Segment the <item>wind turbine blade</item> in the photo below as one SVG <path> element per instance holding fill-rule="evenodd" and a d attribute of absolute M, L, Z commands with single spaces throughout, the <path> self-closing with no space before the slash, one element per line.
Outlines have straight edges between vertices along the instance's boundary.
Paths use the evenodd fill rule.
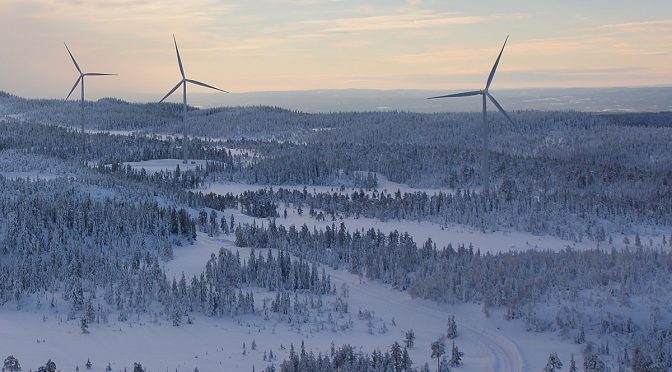
<path fill-rule="evenodd" d="M 164 101 L 167 98 L 181 86 L 184 82 L 185 81 L 180 81 L 177 85 L 168 92 L 159 102 L 160 103 Z"/>
<path fill-rule="evenodd" d="M 80 73 L 81 74 L 82 72 L 79 66 L 74 57 L 70 51 L 66 43 L 64 43 L 65 46 L 76 68 Z"/>
<path fill-rule="evenodd" d="M 501 57 L 506 44 L 508 40 L 509 36 L 507 34 L 507 36 L 494 65 L 492 69 L 488 78 L 485 90 L 488 90 L 491 84 L 493 79 Z"/>
<path fill-rule="evenodd" d="M 189 79 L 186 79 L 186 81 L 194 84 L 220 91 L 225 93 L 229 93 L 229 92 L 215 87 L 198 81 Z"/>
<path fill-rule="evenodd" d="M 487 93 L 487 95 L 490 100 L 507 119 L 511 124 L 515 126 L 515 124 L 513 120 L 512 120 L 504 109 L 498 102 L 491 94 Z"/>
<path fill-rule="evenodd" d="M 79 83 L 82 78 L 82 76 L 80 75 L 73 86 L 71 90 L 67 96 L 65 100 L 67 101 L 70 96 L 73 92 Z"/>
<path fill-rule="evenodd" d="M 463 97 L 479 95 L 483 94 L 483 92 L 479 91 L 467 91 L 469 92 L 464 92 L 460 93 L 445 95 L 426 98 L 428 99 L 447 98 L 459 97 Z"/>
<path fill-rule="evenodd" d="M 181 59 L 178 47 L 176 41 L 175 36 L 173 35 L 176 52 L 179 66 L 181 74 L 184 80 L 186 78 Z"/>
<path fill-rule="evenodd" d="M 119 74 L 107 73 L 84 73 L 85 76 L 115 76 Z"/>

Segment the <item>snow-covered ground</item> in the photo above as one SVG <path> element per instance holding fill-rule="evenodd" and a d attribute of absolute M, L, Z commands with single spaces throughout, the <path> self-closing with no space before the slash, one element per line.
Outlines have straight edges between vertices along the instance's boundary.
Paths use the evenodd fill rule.
<path fill-rule="evenodd" d="M 54 174 L 42 172 L 0 172 L 0 174 L 6 178 L 11 179 L 21 179 L 38 180 L 36 179 L 45 180 L 49 180 L 65 176 L 63 175 Z"/>
<path fill-rule="evenodd" d="M 178 164 L 182 171 L 195 169 L 197 167 L 205 167 L 208 161 L 204 160 L 190 160 L 185 164 L 182 159 L 156 159 L 152 160 L 135 162 L 130 162 L 122 163 L 126 166 L 130 166 L 134 169 L 145 169 L 149 173 L 154 173 L 162 171 L 175 171 Z"/>
<path fill-rule="evenodd" d="M 305 188 L 308 192 L 317 193 L 326 193 L 349 194 L 362 191 L 370 195 L 373 191 L 356 187 L 326 186 L 283 185 L 281 186 L 275 185 L 249 184 L 234 182 L 218 181 L 209 183 L 203 188 L 198 191 L 211 192 L 221 194 L 231 193 L 232 194 L 240 194 L 245 191 L 252 190 L 253 191 L 272 188 L 276 190 L 280 188 L 291 190 L 297 190 L 301 191 Z M 417 188 L 411 187 L 406 184 L 398 183 L 391 181 L 386 177 L 377 173 L 378 187 L 375 189 L 379 192 L 383 191 L 388 194 L 399 191 L 403 194 L 408 193 L 424 192 L 430 195 L 440 192 L 452 194 L 453 190 L 447 189 L 421 188 Z"/>
<path fill-rule="evenodd" d="M 452 224 L 447 226 L 427 221 L 391 220 L 383 221 L 368 217 L 338 219 L 334 221 L 327 217 L 323 222 L 309 216 L 306 211 L 300 216 L 294 208 L 288 207 L 288 219 L 278 218 L 276 223 L 288 226 L 293 225 L 299 226 L 306 224 L 312 231 L 312 227 L 322 228 L 343 222 L 349 230 L 374 228 L 386 233 L 396 231 L 409 233 L 419 245 L 430 238 L 440 247 L 451 244 L 455 247 L 460 244 L 467 246 L 472 244 L 475 250 L 492 253 L 533 249 L 558 251 L 570 247 L 574 249 L 592 249 L 598 247 L 595 241 L 573 242 L 550 236 L 535 235 L 530 233 L 514 231 L 509 232 L 505 231 L 484 232 L 464 225 Z M 208 192 L 212 192 L 223 195 L 227 193 L 238 194 L 250 189 L 254 190 L 263 189 L 263 186 L 234 183 L 213 183 L 204 190 Z M 251 221 L 250 217 L 233 210 L 225 210 L 226 215 L 233 214 L 237 221 Z M 322 188 L 326 191 L 337 189 L 326 186 L 316 186 L 308 190 Z M 300 190 L 304 188 L 297 186 L 289 186 Z M 278 210 L 283 211 L 286 206 L 281 206 Z M 617 237 L 615 241 L 623 240 Z"/>
<path fill-rule="evenodd" d="M 91 371 L 103 371 L 109 361 L 114 371 L 132 368 L 133 362 L 140 362 L 151 370 L 193 371 L 196 366 L 201 371 L 238 371 L 261 370 L 269 363 L 263 360 L 264 352 L 272 351 L 277 356 L 276 365 L 288 356 L 290 343 L 297 349 L 303 340 L 308 350 L 327 353 L 333 343 L 337 346 L 349 343 L 367 353 L 375 349 L 388 349 L 394 341 L 402 342 L 406 331 L 412 328 L 417 337 L 414 348 L 409 351 L 416 367 L 428 362 L 433 368 L 436 362 L 430 358 L 430 343 L 445 333 L 448 316 L 455 315 L 459 334 L 455 342 L 465 354 L 461 371 L 541 371 L 549 354 L 555 351 L 567 366 L 572 355 L 581 364 L 580 346 L 551 332 L 543 333 L 527 332 L 522 320 L 505 321 L 503 311 L 491 308 L 489 318 L 484 315 L 479 304 L 450 305 L 412 298 L 408 294 L 340 270 L 325 268 L 342 295 L 343 284 L 348 288 L 347 303 L 355 326 L 344 331 L 319 330 L 310 322 L 300 327 L 273 318 L 267 319 L 258 314 L 229 318 L 211 318 L 201 315 L 191 315 L 194 323 L 175 327 L 162 316 L 155 319 L 149 314 L 134 316 L 127 322 L 117 322 L 114 318 L 106 325 L 91 325 L 89 334 L 81 334 L 79 320 L 66 321 L 66 314 L 55 312 L 47 306 L 49 294 L 44 296 L 39 307 L 33 300 L 17 311 L 12 303 L 0 308 L 0 358 L 12 353 L 20 360 L 25 370 L 36 369 L 48 359 L 54 359 L 62 371 L 83 370 L 88 357 L 94 365 Z M 485 232 L 458 225 L 443 226 L 435 223 L 400 220 L 381 221 L 369 218 L 353 218 L 319 221 L 305 213 L 300 216 L 292 206 L 288 206 L 288 219 L 278 218 L 277 224 L 323 228 L 344 222 L 349 230 L 375 228 L 387 233 L 395 230 L 410 233 L 419 244 L 430 238 L 439 246 L 465 244 L 485 252 L 534 249 L 560 250 L 570 246 L 575 249 L 595 248 L 595 242 L 572 243 L 558 238 L 519 232 Z M 238 251 L 243 259 L 249 256 L 250 249 L 235 247 L 232 236 L 209 237 L 200 233 L 195 244 L 174 247 L 174 259 L 165 264 L 166 274 L 178 278 L 183 273 L 189 278 L 202 272 L 208 259 L 222 247 Z M 137 169 L 143 168 L 149 172 L 174 171 L 177 165 L 184 170 L 206 165 L 204 160 L 192 160 L 186 165 L 179 159 L 159 159 L 150 161 L 125 163 Z M 200 191 L 239 194 L 246 190 L 262 189 L 268 186 L 216 182 Z M 388 331 L 370 334 L 364 322 L 356 320 L 359 309 L 373 312 L 379 324 L 384 323 Z M 392 182 L 378 175 L 379 190 L 408 192 L 425 191 L 431 193 L 439 190 L 413 188 Z M 21 172 L 2 172 L 12 177 L 49 178 L 50 173 L 25 171 Z M 307 190 L 321 192 L 350 192 L 359 190 L 326 186 L 310 186 Z M 226 218 L 233 214 L 237 223 L 252 222 L 254 218 L 241 214 L 238 210 L 225 210 Z M 254 288 L 258 309 L 262 300 L 270 296 L 269 292 Z M 93 188 L 89 192 L 102 198 L 106 193 Z M 257 350 L 250 350 L 253 339 L 257 346 Z M 291 186 L 286 188 L 303 190 L 303 186 Z M 621 242 L 623 237 L 615 237 L 615 241 Z M 244 356 L 242 342 L 247 346 Z"/>
<path fill-rule="evenodd" d="M 299 226 L 306 224 L 310 229 L 314 226 L 321 228 L 334 224 L 338 227 L 342 221 L 349 230 L 374 228 L 385 233 L 396 231 L 409 233 L 419 245 L 431 238 L 440 248 L 451 244 L 456 248 L 460 243 L 468 247 L 471 243 L 476 251 L 480 249 L 483 253 L 488 252 L 492 253 L 533 249 L 538 250 L 560 250 L 570 247 L 574 249 L 590 249 L 596 247 L 596 243 L 591 241 L 580 242 L 576 243 L 550 236 L 540 236 L 529 233 L 515 231 L 511 232 L 499 231 L 485 232 L 463 225 L 452 224 L 447 226 L 425 221 L 394 220 L 382 221 L 377 219 L 364 217 L 339 219 L 331 222 L 328 217 L 325 221 L 319 221 L 308 216 L 304 211 L 303 215 L 298 215 L 295 209 L 288 209 L 288 220 L 281 218 L 277 220 L 278 224 Z"/>
<path fill-rule="evenodd" d="M 281 215 L 286 207 L 288 211 L 288 219 L 278 218 L 276 223 L 288 226 L 293 225 L 300 226 L 305 224 L 312 230 L 313 226 L 319 229 L 334 224 L 338 227 L 343 221 L 349 230 L 374 228 L 386 233 L 396 231 L 409 233 L 419 245 L 430 238 L 440 247 L 451 244 L 455 247 L 461 243 L 468 247 L 471 243 L 475 250 L 492 253 L 514 251 L 523 251 L 528 249 L 557 251 L 569 248 L 580 250 L 610 247 L 605 241 L 599 244 L 595 241 L 587 240 L 575 242 L 548 235 L 536 235 L 531 233 L 516 231 L 484 231 L 468 226 L 457 224 L 444 225 L 427 221 L 397 220 L 390 220 L 382 221 L 378 219 L 365 217 L 338 218 L 333 222 L 328 215 L 324 221 L 319 221 L 309 216 L 305 210 L 300 216 L 294 207 L 282 205 L 278 209 Z M 277 190 L 279 186 L 274 186 L 228 182 L 213 182 L 200 189 L 194 191 L 210 192 L 223 195 L 228 193 L 237 195 L 249 190 L 259 190 L 270 188 Z M 383 177 L 383 184 L 387 191 L 399 189 L 403 192 L 425 191 L 429 193 L 440 191 L 433 189 L 415 189 L 402 184 L 392 182 Z M 339 187 L 333 186 L 306 186 L 308 192 L 350 193 L 361 190 L 350 187 L 343 190 Z M 233 214 L 237 221 L 251 221 L 251 218 L 234 210 L 226 210 L 225 215 Z M 617 234 L 612 236 L 614 243 L 613 247 L 620 248 L 624 247 L 623 240 L 626 235 Z M 657 235 L 642 235 L 640 239 L 644 242 L 653 237 L 656 241 L 661 238 Z M 303 190 L 305 186 L 280 186 L 283 188 L 291 190 Z M 634 236 L 628 236 L 629 240 L 634 242 Z M 379 185 L 381 180 L 379 175 Z"/>
<path fill-rule="evenodd" d="M 74 177 L 83 173 L 83 171 L 74 165 L 59 159 L 48 157 L 42 155 L 27 153 L 11 149 L 9 150 L 0 151 L 0 175 L 10 179 L 27 179 L 34 180 L 39 179 L 44 180 L 48 180 L 60 177 Z"/>
<path fill-rule="evenodd" d="M 129 130 L 109 130 L 89 129 L 85 129 L 85 133 L 94 134 L 104 133 L 105 134 L 124 136 L 130 136 L 137 135 L 138 132 Z M 81 128 L 77 127 L 70 127 L 70 129 L 77 131 L 81 130 Z"/>
<path fill-rule="evenodd" d="M 54 314 L 46 305 L 39 308 L 33 303 L 18 311 L 13 308 L 0 308 L 0 351 L 9 350 L 20 360 L 25 369 L 38 367 L 51 357 L 62 370 L 73 370 L 78 365 L 81 370 L 88 357 L 94 365 L 93 371 L 102 371 L 109 361 L 115 371 L 130 367 L 136 360 L 152 370 L 191 371 L 197 366 L 201 371 L 246 371 L 264 368 L 263 353 L 272 350 L 279 360 L 287 358 L 290 342 L 297 350 L 303 340 L 307 349 L 316 352 L 328 353 L 332 342 L 338 346 L 347 343 L 368 352 L 376 348 L 387 349 L 395 341 L 402 342 L 406 330 L 413 329 L 417 337 L 414 348 L 409 352 L 417 367 L 427 362 L 433 367 L 429 345 L 445 331 L 448 316 L 455 315 L 459 334 L 455 342 L 465 354 L 461 371 L 538 371 L 542 369 L 549 353 L 557 351 L 562 361 L 569 361 L 571 355 L 580 356 L 579 346 L 549 334 L 528 333 L 521 321 L 505 321 L 500 311 L 491 311 L 490 317 L 485 317 L 478 305 L 441 305 L 434 302 L 412 298 L 407 294 L 343 271 L 326 268 L 340 292 L 343 284 L 348 286 L 348 295 L 345 299 L 349 304 L 351 316 L 356 319 L 358 309 L 371 311 L 388 328 L 387 332 L 369 334 L 364 323 L 355 321 L 353 329 L 335 333 L 329 330 L 317 331 L 307 324 L 299 330 L 275 319 L 265 320 L 260 316 L 248 315 L 233 319 L 229 318 L 217 319 L 198 315 L 193 318 L 194 324 L 175 327 L 163 319 L 154 322 L 149 315 L 123 323 L 111 321 L 109 325 L 91 325 L 89 334 L 81 334 L 78 321 L 64 321 L 65 314 Z M 198 274 L 211 254 L 223 247 L 239 251 L 243 259 L 249 255 L 249 249 L 233 247 L 232 237 L 211 238 L 199 233 L 198 243 L 175 248 L 175 259 L 165 265 L 169 275 L 179 276 L 183 272 L 188 276 Z M 253 339 L 258 350 L 250 350 Z M 246 355 L 243 355 L 242 342 L 246 343 Z M 258 289 L 257 302 L 264 296 Z"/>

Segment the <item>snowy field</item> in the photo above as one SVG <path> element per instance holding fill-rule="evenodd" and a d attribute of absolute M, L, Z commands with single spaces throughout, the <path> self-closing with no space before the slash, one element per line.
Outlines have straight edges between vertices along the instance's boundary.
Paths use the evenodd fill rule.
<path fill-rule="evenodd" d="M 231 193 L 235 195 L 240 194 L 245 191 L 253 190 L 253 191 L 272 188 L 275 190 L 281 188 L 289 190 L 296 190 L 301 191 L 305 188 L 308 192 L 317 193 L 325 193 L 350 194 L 361 191 L 370 194 L 374 191 L 355 187 L 300 185 L 275 185 L 247 184 L 234 182 L 218 181 L 216 182 L 209 182 L 204 188 L 197 191 L 210 192 L 221 194 Z M 377 173 L 377 178 L 378 186 L 375 190 L 379 192 L 383 191 L 388 194 L 391 194 L 399 191 L 403 194 L 408 193 L 424 192 L 430 195 L 441 192 L 446 193 L 451 193 L 455 190 L 445 189 L 421 188 L 415 188 L 404 184 L 391 181 L 383 175 Z M 135 164 L 134 167 L 140 167 Z"/>
<path fill-rule="evenodd" d="M 383 221 L 368 217 L 338 219 L 332 222 L 329 218 L 322 222 L 310 217 L 305 211 L 300 216 L 294 208 L 288 207 L 288 219 L 278 218 L 276 223 L 288 226 L 293 225 L 299 226 L 306 224 L 312 231 L 312 227 L 322 228 L 343 222 L 350 230 L 375 228 L 385 233 L 396 231 L 409 233 L 417 243 L 421 244 L 430 238 L 440 247 L 451 244 L 455 247 L 460 244 L 467 246 L 472 243 L 475 250 L 480 249 L 483 253 L 488 252 L 492 253 L 533 249 L 558 251 L 569 247 L 575 249 L 592 249 L 597 247 L 597 243 L 593 241 L 573 242 L 550 236 L 541 236 L 523 232 L 513 231 L 496 231 L 484 232 L 464 225 L 450 224 L 446 226 L 428 221 L 393 220 Z M 228 193 L 236 195 L 248 190 L 260 190 L 270 186 L 250 185 L 238 183 L 211 183 L 205 189 L 197 191 L 210 192 L 223 195 Z M 312 192 L 338 192 L 339 188 L 327 186 L 313 186 L 307 188 Z M 239 222 L 250 220 L 248 216 L 241 214 L 234 210 L 226 210 L 225 214 L 234 214 Z M 303 186 L 282 186 L 287 189 L 303 190 Z M 389 182 L 387 187 L 404 187 L 405 185 Z M 622 241 L 622 236 L 613 237 L 617 243 Z M 346 189 L 345 193 L 357 191 L 357 189 Z M 286 206 L 280 206 L 278 211 L 283 211 Z"/>
<path fill-rule="evenodd" d="M 205 192 L 212 192 L 220 194 L 240 194 L 245 191 L 272 188 L 277 189 L 281 188 L 301 191 L 305 188 L 310 192 L 315 192 L 344 193 L 348 194 L 361 191 L 363 189 L 351 187 L 328 186 L 274 185 L 248 184 L 232 182 L 210 182 L 204 189 L 198 190 Z M 129 165 L 134 169 L 144 169 L 149 173 L 161 171 L 174 171 L 179 164 L 181 170 L 192 169 L 199 165 L 204 167 L 208 161 L 201 159 L 192 159 L 185 165 L 181 159 L 155 159 L 144 161 L 123 163 Z M 376 173 L 378 186 L 375 190 L 387 193 L 394 193 L 399 191 L 403 194 L 408 193 L 424 192 L 430 194 L 441 192 L 446 193 L 451 193 L 454 191 L 449 189 L 415 188 L 404 184 L 391 181 L 382 174 Z M 232 155 L 248 154 L 250 150 L 240 149 L 227 149 L 232 151 Z M 373 190 L 363 190 L 369 194 Z"/>
<path fill-rule="evenodd" d="M 134 169 L 144 169 L 148 173 L 155 173 L 163 171 L 175 171 L 178 165 L 182 171 L 197 169 L 197 167 L 205 167 L 207 160 L 190 160 L 185 164 L 182 159 L 154 159 L 154 160 L 135 162 L 127 162 L 122 164 L 125 166 L 130 166 Z"/>
<path fill-rule="evenodd" d="M 152 371 L 192 371 L 196 366 L 201 371 L 234 370 L 251 371 L 253 366 L 258 370 L 267 365 L 263 358 L 263 353 L 272 351 L 280 361 L 287 357 L 290 343 L 297 348 L 304 341 L 308 351 L 328 353 L 332 342 L 338 345 L 348 343 L 365 352 L 378 348 L 387 349 L 395 341 L 401 341 L 406 330 L 413 329 L 417 337 L 415 345 L 409 352 L 416 366 L 435 363 L 430 357 L 429 344 L 444 333 L 448 316 L 455 315 L 459 334 L 455 341 L 465 354 L 462 371 L 540 371 L 546 363 L 545 356 L 556 351 L 563 361 L 569 361 L 571 355 L 580 356 L 579 346 L 550 334 L 527 333 L 521 321 L 504 321 L 501 312 L 493 310 L 487 318 L 478 305 L 440 305 L 430 301 L 413 299 L 407 294 L 342 271 L 327 269 L 338 289 L 347 284 L 350 312 L 355 321 L 352 329 L 335 333 L 329 330 L 314 330 L 309 323 L 299 329 L 273 319 L 265 321 L 261 316 L 248 315 L 235 318 L 216 319 L 203 316 L 195 316 L 191 325 L 174 327 L 163 319 L 156 321 L 147 315 L 122 323 L 111 321 L 109 325 L 91 325 L 89 334 L 82 334 L 77 320 L 65 321 L 65 314 L 52 312 L 44 303 L 40 306 L 32 303 L 19 310 L 5 307 L 0 310 L 0 350 L 19 350 L 13 354 L 27 367 L 41 365 L 46 359 L 56 357 L 60 370 L 82 369 L 88 357 L 93 362 L 93 371 L 103 371 L 109 361 L 114 371 L 121 371 L 139 360 Z M 241 257 L 249 256 L 249 248 L 235 248 L 230 238 L 211 238 L 200 233 L 197 244 L 175 248 L 175 259 L 165 265 L 169 275 L 190 275 L 199 273 L 210 255 L 223 247 L 240 251 Z M 386 325 L 388 332 L 369 334 L 364 323 L 355 319 L 358 309 L 372 311 L 378 320 Z M 265 293 L 257 291 L 254 295 L 258 303 Z M 250 350 L 253 340 L 258 350 Z M 246 345 L 246 352 L 243 356 L 243 341 Z"/>
<path fill-rule="evenodd" d="M 417 338 L 409 352 L 415 368 L 437 367 L 429 345 L 446 334 L 449 317 L 454 316 L 458 327 L 455 343 L 464 354 L 462 365 L 450 371 L 542 371 L 551 353 L 557 353 L 567 371 L 572 356 L 580 367 L 596 355 L 613 371 L 618 370 L 619 358 L 634 358 L 636 349 L 672 367 L 671 239 L 669 176 L 669 128 L 660 124 L 667 116 L 651 118 L 651 127 L 620 123 L 621 117 L 608 119 L 569 112 L 515 112 L 525 135 L 512 142 L 508 131 L 493 131 L 493 182 L 498 192 L 456 196 L 455 189 L 411 187 L 417 185 L 448 185 L 478 191 L 477 161 L 479 138 L 470 131 L 481 123 L 478 115 L 419 116 L 403 113 L 369 117 L 351 113 L 311 117 L 303 124 L 262 108 L 249 108 L 250 118 L 227 123 L 234 131 L 239 124 L 252 133 L 267 131 L 283 133 L 314 128 L 307 136 L 263 143 L 222 141 L 222 115 L 207 115 L 200 130 L 201 147 L 231 151 L 235 167 L 205 175 L 200 197 L 189 194 L 171 173 L 205 167 L 208 160 L 150 159 L 181 154 L 180 136 L 157 132 L 182 121 L 179 115 L 158 127 L 139 130 L 89 130 L 86 136 L 92 151 L 82 152 L 69 129 L 34 122 L 62 111 L 57 122 L 74 130 L 61 104 L 17 124 L 23 114 L 0 117 L 3 129 L 0 178 L 8 190 L 0 195 L 0 360 L 11 354 L 17 357 L 26 372 L 54 359 L 61 371 L 85 370 L 87 358 L 93 363 L 92 371 L 126 371 L 139 361 L 150 371 L 262 371 L 272 362 L 276 367 L 289 356 L 290 347 L 324 354 L 347 343 L 363 353 L 386 352 L 412 329 Z M 356 200 L 342 208 L 362 216 L 416 216 L 438 222 L 347 216 L 297 206 L 259 192 L 243 198 L 217 198 L 207 193 L 239 195 L 268 188 L 344 195 L 355 193 L 455 193 L 449 201 L 408 196 L 401 202 Z M 208 260 L 225 248 L 248 260 L 254 244 L 256 255 L 279 254 L 272 246 L 334 265 L 306 271 L 313 262 L 266 261 L 268 265 L 238 265 L 235 256 L 222 257 L 201 281 L 191 279 L 204 273 Z M 419 248 L 430 238 L 439 249 L 415 251 L 408 241 L 354 233 L 371 229 L 409 234 Z M 288 233 L 247 227 L 228 234 L 239 223 L 268 227 L 270 220 L 241 213 L 260 216 L 279 215 L 274 224 L 299 228 Z M 378 172 L 376 190 L 330 184 L 341 182 L 348 185 L 371 183 L 363 169 L 377 169 L 409 184 L 393 182 Z M 143 171 L 131 176 L 83 165 L 118 163 Z M 121 112 L 119 117 L 101 118 L 109 128 L 131 128 L 123 122 L 144 118 Z M 289 186 L 249 184 L 229 180 L 255 180 L 298 183 Z M 471 247 L 483 255 L 439 250 L 448 245 Z M 350 236 L 316 232 L 344 224 Z M 330 277 L 332 288 L 315 278 L 323 268 Z M 311 203 L 327 210 L 331 199 L 312 199 Z M 549 133 L 563 139 L 538 146 Z M 254 293 L 254 314 L 244 295 Z M 362 275 L 337 268 L 349 264 Z M 166 171 L 160 179 L 146 175 Z M 304 186 L 299 183 L 317 183 L 329 186 Z M 617 130 L 604 132 L 607 123 Z M 445 343 L 450 358 L 451 339 Z M 632 364 L 620 363 L 627 372 Z"/>
<path fill-rule="evenodd" d="M 350 315 L 355 319 L 353 327 L 344 331 L 321 330 L 311 323 L 298 327 L 274 318 L 264 319 L 260 314 L 218 319 L 194 314 L 192 324 L 174 327 L 163 317 L 155 319 L 149 314 L 132 316 L 128 322 L 111 321 L 104 325 L 91 325 L 89 334 L 81 334 L 78 320 L 67 321 L 65 314 L 52 311 L 46 304 L 49 300 L 46 294 L 39 303 L 32 301 L 25 304 L 19 310 L 9 305 L 0 308 L 0 353 L 9 350 L 27 367 L 36 367 L 53 357 L 61 370 L 82 369 L 88 357 L 94 365 L 92 371 L 103 371 L 109 361 L 114 371 L 122 371 L 138 360 L 151 370 L 192 371 L 196 366 L 201 371 L 236 370 L 259 370 L 270 364 L 262 358 L 265 353 L 274 352 L 276 365 L 288 356 L 290 343 L 297 349 L 303 340 L 309 351 L 328 353 L 332 342 L 337 346 L 348 343 L 367 353 L 377 348 L 385 350 L 395 341 L 402 342 L 406 330 L 413 329 L 417 337 L 414 348 L 409 351 L 416 367 L 426 363 L 436 366 L 430 355 L 430 343 L 445 332 L 447 318 L 453 314 L 457 322 L 459 335 L 455 342 L 465 354 L 460 371 L 539 371 L 543 369 L 548 354 L 556 351 L 563 362 L 568 363 L 572 355 L 581 364 L 581 345 L 575 345 L 570 337 L 561 338 L 553 332 L 541 333 L 528 332 L 522 320 L 505 321 L 503 310 L 493 309 L 485 316 L 480 305 L 472 304 L 450 305 L 412 298 L 407 294 L 343 271 L 326 268 L 339 292 L 346 286 Z M 392 231 L 409 232 L 419 244 L 431 237 L 439 246 L 463 244 L 491 253 L 526 249 L 560 250 L 570 246 L 576 249 L 594 249 L 595 242 L 572 243 L 557 238 L 518 232 L 484 232 L 457 225 L 442 226 L 434 223 L 410 221 L 384 221 L 368 218 L 351 218 L 334 221 L 319 221 L 288 206 L 288 219 L 277 219 L 279 224 L 322 228 L 343 222 L 350 230 L 375 228 L 387 233 Z M 239 252 L 243 259 L 249 256 L 250 249 L 235 247 L 232 235 L 215 238 L 199 233 L 197 243 L 174 247 L 174 259 L 164 264 L 167 275 L 179 278 L 183 273 L 189 278 L 202 272 L 208 259 L 222 247 Z M 190 161 L 185 168 L 180 159 L 162 159 L 126 164 L 152 172 L 173 169 L 179 164 L 182 170 L 206 164 L 203 160 Z M 236 194 L 263 186 L 228 183 L 211 183 L 206 191 Z M 364 321 L 356 320 L 359 309 L 374 313 L 378 329 L 370 335 Z M 225 216 L 234 215 L 237 224 L 256 220 L 232 209 L 223 211 Z M 271 293 L 254 288 L 256 304 L 260 308 L 262 299 L 272 297 Z M 7 176 L 38 177 L 50 176 L 39 172 L 9 172 Z M 414 189 L 382 179 L 384 187 L 409 191 Z M 311 187 L 314 191 L 334 191 L 333 186 Z M 256 350 L 251 350 L 252 341 L 257 345 Z M 198 211 L 191 209 L 190 213 L 195 217 Z M 383 323 L 387 331 L 378 331 Z M 242 343 L 247 344 L 244 355 Z"/>

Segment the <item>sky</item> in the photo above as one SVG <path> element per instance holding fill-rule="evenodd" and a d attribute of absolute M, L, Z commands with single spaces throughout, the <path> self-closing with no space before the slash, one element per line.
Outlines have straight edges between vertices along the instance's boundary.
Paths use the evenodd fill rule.
<path fill-rule="evenodd" d="M 0 89 L 25 97 L 65 98 L 78 76 L 62 42 L 66 42 L 84 71 L 119 73 L 112 77 L 87 78 L 87 99 L 111 96 L 129 100 L 146 97 L 159 99 L 180 80 L 172 37 L 175 33 L 187 76 L 232 92 L 359 88 L 366 89 L 481 89 L 506 36 L 511 35 L 491 89 L 563 87 L 672 86 L 672 1 L 668 0 L 484 0 L 44 0 L 0 0 Z M 205 92 L 205 88 L 189 88 L 191 92 Z"/>

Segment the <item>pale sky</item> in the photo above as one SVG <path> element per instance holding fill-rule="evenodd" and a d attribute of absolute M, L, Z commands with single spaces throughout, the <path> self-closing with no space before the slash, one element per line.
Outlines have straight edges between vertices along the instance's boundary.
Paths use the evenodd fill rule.
<path fill-rule="evenodd" d="M 234 92 L 354 88 L 391 89 L 481 89 L 506 35 L 511 35 L 492 89 L 536 87 L 587 87 L 672 85 L 672 0 L 485 0 L 99 0 L 0 0 L 0 89 L 26 97 L 64 98 L 78 76 L 62 43 L 66 41 L 84 71 L 120 73 L 115 77 L 88 78 L 87 98 L 110 96 L 133 100 L 134 94 L 155 95 L 158 99 L 180 80 L 172 39 L 175 33 L 188 77 Z M 189 88 L 202 93 L 202 88 Z"/>

